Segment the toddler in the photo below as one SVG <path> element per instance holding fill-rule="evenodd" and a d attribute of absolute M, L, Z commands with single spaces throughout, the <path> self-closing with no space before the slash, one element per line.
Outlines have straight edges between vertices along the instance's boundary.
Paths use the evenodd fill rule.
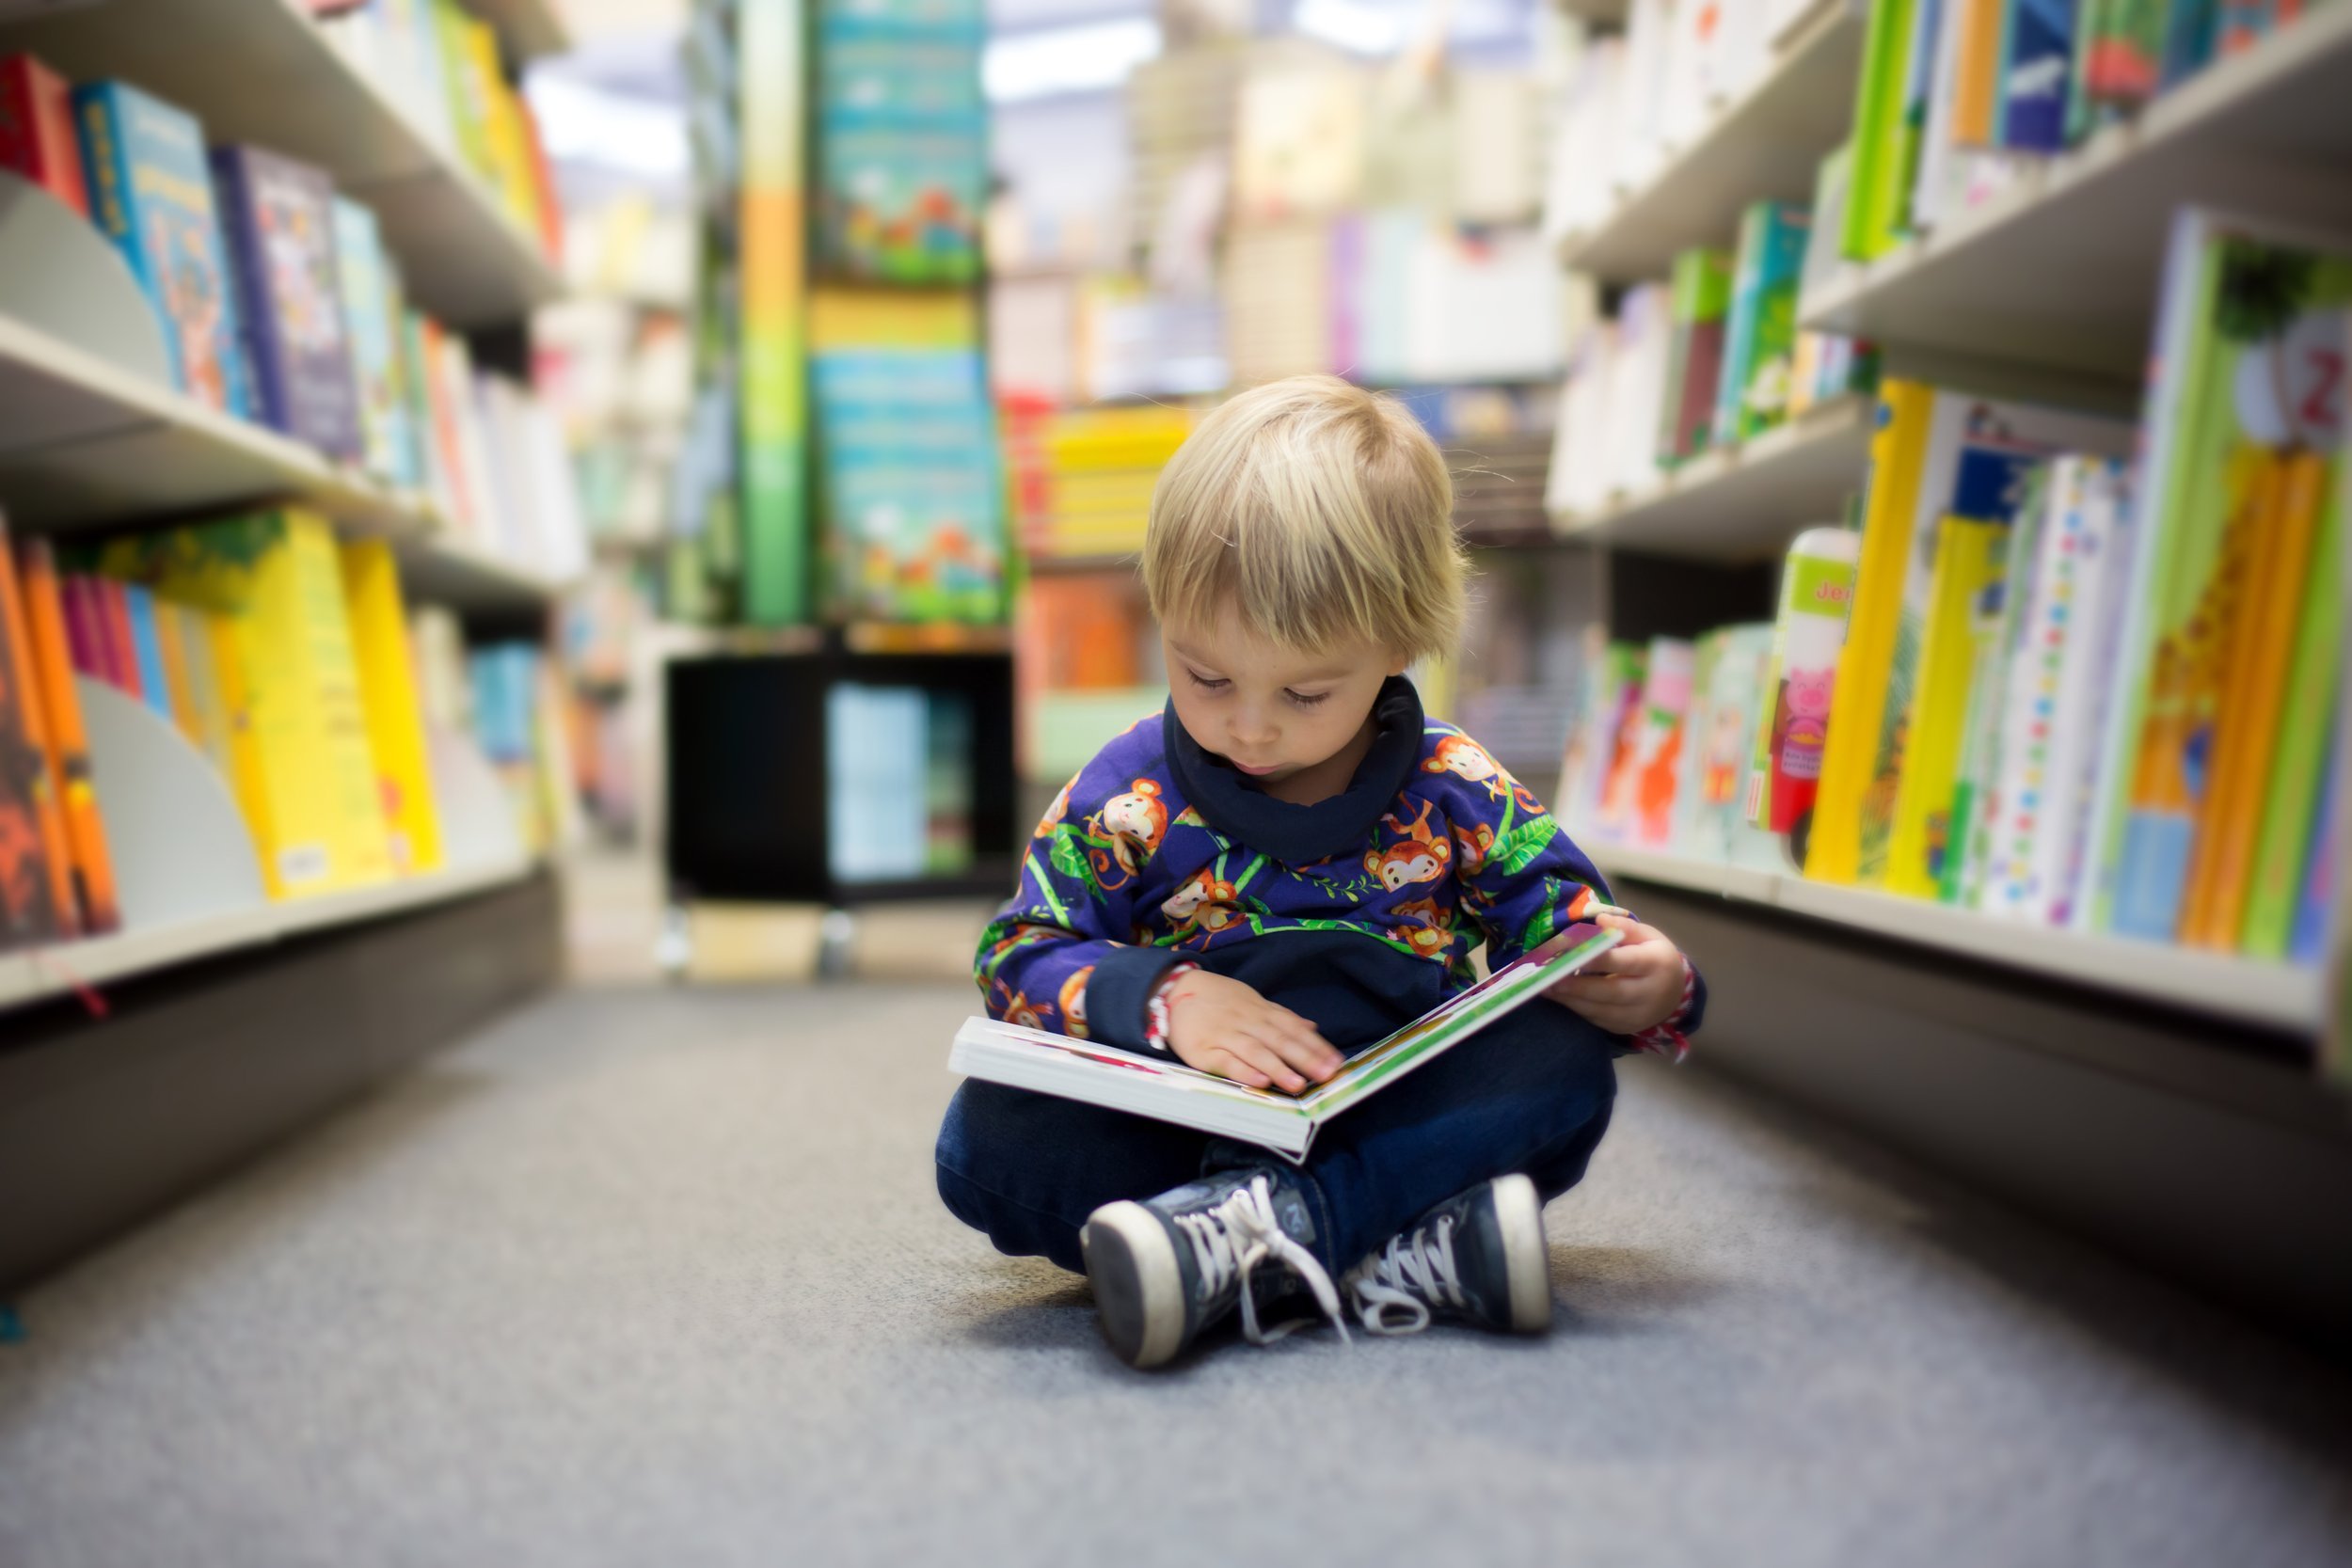
<path fill-rule="evenodd" d="M 1300 376 L 1241 394 L 1207 418 L 1165 467 L 1154 493 L 1141 563 L 1172 690 L 1167 708 L 1112 740 L 1061 792 L 1034 832 L 1015 894 L 982 937 L 977 974 L 993 1017 L 1179 1060 L 1249 1085 L 1299 1093 L 1358 1051 L 1473 983 L 1472 950 L 1499 968 L 1591 919 L 1625 931 L 1617 949 L 1325 1127 L 1303 1167 L 1253 1147 L 1086 1103 L 975 1080 L 958 1090 L 937 1141 L 938 1187 L 948 1208 L 1010 1255 L 1039 1255 L 1089 1276 L 1107 1342 L 1130 1365 L 1159 1366 L 1235 1308 L 1253 1342 L 1288 1331 L 1265 1323 L 1279 1298 L 1305 1293 L 1344 1332 L 1350 1315 L 1374 1334 L 1414 1332 L 1439 1315 L 1522 1334 L 1548 1326 L 1551 1303 L 1541 1205 L 1579 1181 L 1610 1120 L 1614 1055 L 1630 1047 L 1679 1054 L 1704 1006 L 1704 988 L 1671 941 L 1606 905 L 1603 881 L 1533 796 L 1468 735 L 1425 716 L 1406 667 L 1454 648 L 1465 614 L 1464 560 L 1451 524 L 1451 482 L 1438 449 L 1404 406 L 1329 376 Z"/>

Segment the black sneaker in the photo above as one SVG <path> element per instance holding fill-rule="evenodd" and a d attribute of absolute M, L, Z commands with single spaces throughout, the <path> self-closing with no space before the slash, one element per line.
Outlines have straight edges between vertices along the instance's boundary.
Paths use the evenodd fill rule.
<path fill-rule="evenodd" d="M 1239 1303 L 1245 1333 L 1253 1343 L 1267 1344 L 1301 1325 L 1305 1319 L 1268 1330 L 1259 1325 L 1257 1307 L 1303 1284 L 1345 1338 L 1337 1294 L 1327 1273 L 1308 1248 L 1315 1234 L 1304 1194 L 1286 1171 L 1263 1165 L 1219 1173 L 1140 1202 L 1123 1201 L 1098 1208 L 1082 1227 L 1081 1244 L 1106 1339 L 1120 1358 L 1139 1369 L 1163 1365 Z"/>
<path fill-rule="evenodd" d="M 1378 1336 L 1419 1332 L 1438 1313 L 1487 1328 L 1527 1334 L 1540 1333 L 1549 1326 L 1551 1311 L 1548 1249 L 1537 1192 L 1528 1176 L 1509 1174 L 1446 1200 L 1349 1271 L 1340 1282 L 1364 1328 Z"/>

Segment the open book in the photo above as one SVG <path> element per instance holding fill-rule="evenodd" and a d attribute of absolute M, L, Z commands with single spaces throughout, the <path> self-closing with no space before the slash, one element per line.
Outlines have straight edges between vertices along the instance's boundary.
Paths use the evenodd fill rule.
<path fill-rule="evenodd" d="M 1523 958 L 1352 1056 L 1333 1077 L 1295 1097 L 1271 1089 L 1257 1089 L 1187 1067 L 1170 1055 L 1143 1054 L 976 1016 L 957 1034 L 948 1063 L 952 1071 L 1159 1119 L 1263 1146 L 1295 1162 L 1303 1162 L 1320 1126 L 1534 997 L 1622 940 L 1619 930 L 1600 930 L 1538 961 Z"/>

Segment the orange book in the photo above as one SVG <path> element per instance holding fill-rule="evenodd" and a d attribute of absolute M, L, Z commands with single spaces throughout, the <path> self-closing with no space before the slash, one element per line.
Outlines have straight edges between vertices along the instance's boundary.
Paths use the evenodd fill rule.
<path fill-rule="evenodd" d="M 71 846 L 64 822 L 55 745 L 51 742 L 18 583 L 4 525 L 0 525 L 0 745 L 10 742 L 9 728 L 16 730 L 32 754 L 24 759 L 26 800 L 40 845 L 40 874 L 45 877 L 54 935 L 71 938 L 85 931 L 72 879 Z M 22 856 L 22 844 L 0 850 L 12 860 Z M 14 710 L 14 725 L 8 721 L 10 708 Z"/>
<path fill-rule="evenodd" d="M 189 660 L 184 647 L 181 617 L 176 605 L 159 598 L 154 605 L 158 648 L 165 673 L 167 699 L 175 726 L 190 742 L 201 748 L 202 742 L 190 684 Z"/>
<path fill-rule="evenodd" d="M 2325 498 L 2328 465 L 2323 455 L 2304 451 L 2285 459 L 2261 515 L 2253 573 L 2239 591 L 2225 696 L 2216 718 L 2206 764 L 2208 783 L 2200 817 L 2179 934 L 2186 943 L 2226 950 L 2233 949 L 2244 914 L 2270 762 L 2274 752 L 2289 663 L 2299 625 L 2301 589 Z"/>
<path fill-rule="evenodd" d="M 87 744 L 63 605 L 61 581 L 49 543 L 36 538 L 18 546 L 19 576 L 33 661 L 50 748 L 59 785 L 59 802 L 70 847 L 77 904 L 87 931 L 94 934 L 118 929 L 120 920 L 114 878 L 88 756 Z"/>
<path fill-rule="evenodd" d="M 1963 148 L 1988 148 L 1993 144 L 2005 6 L 2001 0 L 1959 0 L 1964 8 L 1961 25 L 1950 129 L 1952 145 Z"/>

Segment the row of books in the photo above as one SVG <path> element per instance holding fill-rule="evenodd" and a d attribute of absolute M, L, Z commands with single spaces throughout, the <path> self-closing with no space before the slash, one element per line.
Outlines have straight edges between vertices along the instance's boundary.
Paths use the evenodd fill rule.
<path fill-rule="evenodd" d="M 2352 235 L 2331 245 L 2192 209 L 2177 214 L 2166 261 L 2164 300 L 2141 426 L 1892 380 L 1884 389 L 1862 531 L 1808 531 L 1793 547 L 1761 699 L 1746 708 L 1756 741 L 1738 816 L 1753 829 L 1800 834 L 1804 874 L 2062 927 L 2278 958 L 2312 958 L 2333 884 L 2344 514 L 2342 366 L 2352 348 Z M 1638 681 L 1624 649 L 1597 674 L 1581 753 L 1596 823 L 1638 840 L 1737 856 L 1737 832 L 1677 824 L 1661 756 L 1697 681 L 1692 648 L 1653 645 Z M 1703 786 L 1698 803 L 1720 809 L 1729 797 Z M 1753 655 L 1757 634 L 1743 628 L 1730 641 Z"/>
<path fill-rule="evenodd" d="M 1794 325 L 1801 285 L 1826 252 L 1806 208 L 1761 200 L 1745 210 L 1735 251 L 1698 247 L 1677 255 L 1671 279 L 1637 285 L 1623 294 L 1614 318 L 1594 324 L 1572 345 L 1563 388 L 1547 503 L 1555 515 L 1591 515 L 1620 496 L 1643 490 L 1666 471 L 1708 451 L 1749 441 L 1815 405 L 1868 389 L 1876 376 L 1876 356 L 1868 344 L 1843 336 L 1802 331 Z M 1831 165 L 1823 182 L 1832 201 L 1838 166 Z"/>
<path fill-rule="evenodd" d="M 1572 67 L 1557 112 L 1543 223 L 1548 239 L 1592 231 L 1607 219 L 1621 198 L 1653 179 L 1674 154 L 1692 144 L 1722 106 L 1756 82 L 1773 65 L 1776 40 L 1819 0 L 1752 0 L 1727 5 L 1689 0 L 1632 0 L 1624 32 L 1592 39 Z"/>
<path fill-rule="evenodd" d="M 958 875 L 972 865 L 972 705 L 963 695 L 912 687 L 887 687 L 837 682 L 827 689 L 827 848 L 831 877 L 847 884 Z"/>
<path fill-rule="evenodd" d="M 561 256 L 562 221 L 559 201 L 534 117 L 501 68 L 496 30 L 454 0 L 360 0 L 320 18 L 321 30 L 358 74 L 379 85 L 444 153 L 457 158 L 487 185 L 509 218 L 552 257 Z"/>
<path fill-rule="evenodd" d="M 470 725 L 494 761 L 537 769 L 539 696 L 529 645 L 476 651 L 465 671 L 433 679 L 429 647 L 457 648 L 458 630 L 445 610 L 423 611 L 411 626 L 390 547 L 379 540 L 338 543 L 325 520 L 295 508 L 96 542 L 0 541 L 0 816 L 17 851 L 0 880 L 0 946 L 39 943 L 115 930 L 121 921 L 103 817 L 110 792 L 136 783 L 108 778 L 91 758 L 79 678 L 112 688 L 151 709 L 221 773 L 252 835 L 264 885 L 275 898 L 303 897 L 434 869 L 447 858 L 427 736 L 433 725 Z M 545 844 L 523 817 L 525 843 Z"/>
<path fill-rule="evenodd" d="M 2188 80 L 2214 59 L 2240 52 L 2299 16 L 2305 0 L 1872 0 L 1851 141 L 1854 194 L 1838 237 L 1844 257 L 1866 261 L 2001 190 L 2035 161 L 2079 142 L 2092 131 Z"/>
<path fill-rule="evenodd" d="M 1160 469 L 1190 433 L 1194 416 L 1183 408 L 1154 406 L 1061 410 L 1041 402 L 1013 398 L 1003 404 L 1006 456 L 1015 518 L 1024 548 L 1041 558 L 1115 556 L 1139 551 L 1152 494 Z"/>
<path fill-rule="evenodd" d="M 36 59 L 23 54 L 0 61 L 0 163 L 93 219 L 114 240 L 154 310 L 177 387 L 226 413 L 260 421 L 395 487 L 423 495 L 456 533 L 511 560 L 565 575 L 580 553 L 576 499 L 554 428 L 520 382 L 476 371 L 466 341 L 405 306 L 399 272 L 369 208 L 338 195 L 324 171 L 256 146 L 205 148 L 201 125 L 182 110 L 119 81 L 70 86 Z"/>

